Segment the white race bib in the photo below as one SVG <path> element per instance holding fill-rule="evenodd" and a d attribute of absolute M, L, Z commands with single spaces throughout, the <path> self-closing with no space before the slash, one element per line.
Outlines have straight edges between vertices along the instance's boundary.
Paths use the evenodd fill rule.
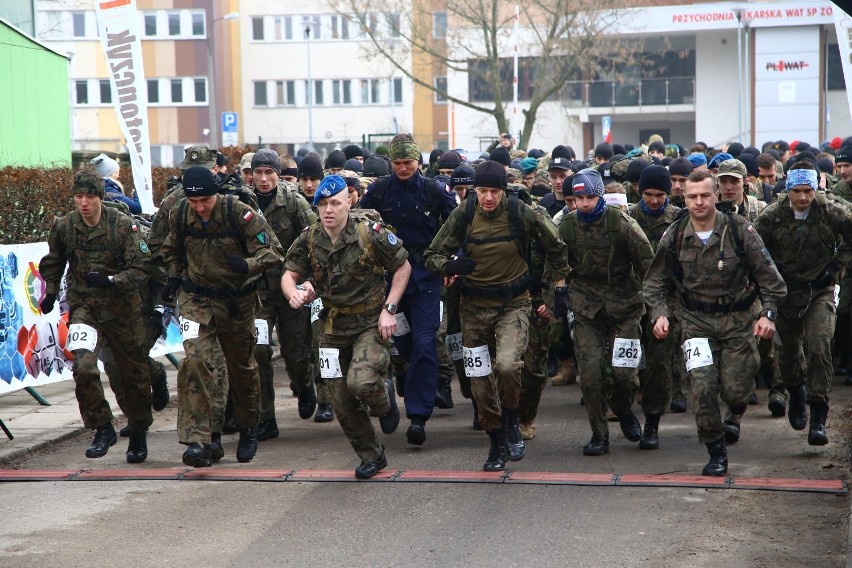
<path fill-rule="evenodd" d="M 641 359 L 642 351 L 640 340 L 638 339 L 615 338 L 613 346 L 612 363 L 612 367 L 629 368 L 638 368 Z"/>
<path fill-rule="evenodd" d="M 397 313 L 395 316 L 397 324 L 396 329 L 392 335 L 396 337 L 403 336 L 411 332 L 411 329 L 404 314 L 405 313 Z"/>
<path fill-rule="evenodd" d="M 257 345 L 270 345 L 269 336 L 269 329 L 268 322 L 263 319 L 255 319 L 254 323 L 255 323 L 257 339 Z"/>
<path fill-rule="evenodd" d="M 342 372 L 339 360 L 339 349 L 333 348 L 319 348 L 319 361 L 321 377 L 326 379 L 342 377 Z"/>
<path fill-rule="evenodd" d="M 695 338 L 684 341 L 682 348 L 684 355 L 684 360 L 687 372 L 697 368 L 712 365 L 713 361 L 712 352 L 707 338 Z"/>
<path fill-rule="evenodd" d="M 323 304 L 321 298 L 317 297 L 310 305 L 310 319 L 311 323 L 317 321 L 323 308 Z"/>
<path fill-rule="evenodd" d="M 96 329 L 86 324 L 78 323 L 69 325 L 66 347 L 68 351 L 72 351 L 80 349 L 86 350 L 91 352 L 95 352 L 98 337 Z"/>
<path fill-rule="evenodd" d="M 491 373 L 492 368 L 489 350 L 487 345 L 478 347 L 471 348 L 463 347 L 463 357 L 465 373 L 467 377 L 482 377 L 487 376 Z"/>
<path fill-rule="evenodd" d="M 200 323 L 189 320 L 183 317 L 179 317 L 180 331 L 183 342 L 184 341 L 199 338 Z"/>
<path fill-rule="evenodd" d="M 443 321 L 444 311 L 444 302 L 440 300 L 439 305 L 439 324 Z"/>
<path fill-rule="evenodd" d="M 840 291 L 840 287 L 839 285 L 835 285 L 834 290 L 834 299 L 835 307 L 839 307 Z"/>
<path fill-rule="evenodd" d="M 455 361 L 462 360 L 464 356 L 462 340 L 462 334 L 460 331 L 459 333 L 447 335 L 446 342 L 447 349 L 452 360 Z"/>

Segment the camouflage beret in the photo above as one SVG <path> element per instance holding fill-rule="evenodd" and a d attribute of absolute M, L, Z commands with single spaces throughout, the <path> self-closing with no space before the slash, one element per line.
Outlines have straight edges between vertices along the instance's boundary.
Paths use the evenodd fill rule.
<path fill-rule="evenodd" d="M 212 169 L 216 165 L 217 151 L 205 145 L 197 145 L 186 148 L 184 160 L 180 167 L 183 171 L 196 166 Z"/>
<path fill-rule="evenodd" d="M 507 181 L 510 183 L 514 181 L 518 181 L 524 179 L 522 172 L 514 168 L 509 168 L 507 171 Z"/>
<path fill-rule="evenodd" d="M 80 170 L 75 176 L 72 188 L 72 194 L 84 193 L 96 195 L 103 198 L 105 194 L 103 178 L 93 170 Z"/>

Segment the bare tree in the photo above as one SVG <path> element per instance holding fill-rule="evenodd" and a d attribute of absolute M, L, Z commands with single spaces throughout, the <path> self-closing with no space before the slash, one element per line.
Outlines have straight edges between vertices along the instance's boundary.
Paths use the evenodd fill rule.
<path fill-rule="evenodd" d="M 607 35 L 608 30 L 613 29 L 627 6 L 623 0 L 541 0 L 534 3 L 503 0 L 331 0 L 337 13 L 350 19 L 369 40 L 365 56 L 385 59 L 416 84 L 436 92 L 456 104 L 493 116 L 500 132 L 510 131 L 507 109 L 513 98 L 513 45 L 519 45 L 519 99 L 524 117 L 522 140 L 529 140 L 542 104 L 559 98 L 566 81 L 587 78 L 600 71 L 612 55 L 628 60 L 637 47 L 618 35 Z M 457 97 L 427 81 L 432 74 L 422 72 L 430 65 L 440 76 L 448 71 L 467 74 L 470 88 L 467 99 Z M 433 27 L 435 13 L 446 14 L 446 35 Z M 515 39 L 513 35 L 516 3 L 520 5 L 520 32 Z"/>

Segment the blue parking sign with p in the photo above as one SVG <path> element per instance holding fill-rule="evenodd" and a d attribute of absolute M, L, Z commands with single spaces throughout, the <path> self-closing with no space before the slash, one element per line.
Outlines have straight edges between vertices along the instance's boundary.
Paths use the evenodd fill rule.
<path fill-rule="evenodd" d="M 222 112 L 222 132 L 230 132 L 237 133 L 238 118 L 236 112 Z"/>

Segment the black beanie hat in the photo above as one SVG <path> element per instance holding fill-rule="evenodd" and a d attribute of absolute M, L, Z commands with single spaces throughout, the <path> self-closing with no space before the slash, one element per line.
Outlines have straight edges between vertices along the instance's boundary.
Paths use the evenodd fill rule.
<path fill-rule="evenodd" d="M 665 153 L 665 146 L 663 142 L 657 141 L 655 140 L 654 142 L 650 143 L 648 147 L 648 152 L 650 153 L 652 151 L 657 151 L 661 153 Z"/>
<path fill-rule="evenodd" d="M 694 169 L 693 164 L 687 159 L 682 157 L 673 160 L 669 163 L 668 168 L 671 175 L 675 175 L 687 177 L 691 174 Z"/>
<path fill-rule="evenodd" d="M 626 155 L 628 151 L 626 150 L 625 146 L 624 146 L 620 144 L 613 144 L 612 146 L 614 154 L 615 155 Z"/>
<path fill-rule="evenodd" d="M 327 169 L 336 168 L 343 168 L 346 161 L 346 157 L 344 153 L 340 150 L 334 150 L 329 153 L 326 159 L 325 165 Z"/>
<path fill-rule="evenodd" d="M 433 149 L 430 153 L 429 162 L 429 166 L 434 165 L 439 158 L 444 152 L 443 150 L 439 149 L 435 148 L 437 149 Z"/>
<path fill-rule="evenodd" d="M 344 169 L 360 173 L 362 172 L 363 168 L 361 161 L 355 158 L 351 158 L 346 161 L 344 165 Z"/>
<path fill-rule="evenodd" d="M 639 181 L 642 171 L 651 164 L 643 159 L 633 159 L 628 165 L 626 175 L 628 182 L 635 183 Z"/>
<path fill-rule="evenodd" d="M 738 159 L 744 164 L 746 168 L 747 174 L 755 177 L 759 175 L 759 170 L 758 166 L 757 157 L 749 153 L 741 152 Z"/>
<path fill-rule="evenodd" d="M 366 177 L 379 177 L 388 175 L 389 173 L 387 162 L 379 156 L 372 156 L 364 161 L 362 174 Z"/>
<path fill-rule="evenodd" d="M 475 173 L 473 169 L 466 163 L 455 168 L 450 178 L 449 185 L 451 189 L 458 185 L 473 185 Z"/>
<path fill-rule="evenodd" d="M 209 168 L 199 166 L 195 166 L 183 171 L 182 184 L 186 197 L 204 197 L 214 195 L 218 192 L 214 176 L 212 172 Z"/>
<path fill-rule="evenodd" d="M 496 162 L 505 166 L 510 166 L 511 162 L 511 158 L 509 152 L 505 148 L 501 147 L 497 147 L 489 153 L 490 161 Z"/>
<path fill-rule="evenodd" d="M 639 180 L 639 194 L 648 189 L 652 189 L 664 191 L 667 195 L 671 195 L 671 177 L 670 173 L 664 166 L 658 165 L 650 165 L 642 170 Z"/>
<path fill-rule="evenodd" d="M 597 145 L 594 152 L 594 156 L 596 157 L 600 156 L 608 160 L 612 158 L 614 154 L 613 148 L 611 144 L 604 142 Z"/>
<path fill-rule="evenodd" d="M 739 142 L 735 142 L 728 145 L 727 153 L 731 154 L 734 158 L 738 158 L 738 157 L 745 147 Z"/>
<path fill-rule="evenodd" d="M 846 163 L 852 163 L 852 146 L 843 146 L 836 152 L 835 157 L 835 164 Z"/>
<path fill-rule="evenodd" d="M 278 154 L 274 150 L 268 149 L 259 149 L 252 158 L 251 165 L 252 170 L 262 166 L 271 168 L 277 174 L 281 175 L 280 160 Z"/>
<path fill-rule="evenodd" d="M 474 173 L 474 187 L 486 187 L 504 189 L 505 191 L 507 184 L 507 177 L 505 167 L 500 163 L 490 160 L 486 160 L 477 167 Z"/>
<path fill-rule="evenodd" d="M 460 166 L 462 163 L 460 156 L 456 152 L 452 151 L 449 151 L 442 153 L 437 162 L 437 169 L 454 169 Z"/>
<path fill-rule="evenodd" d="M 364 157 L 363 150 L 358 146 L 354 144 L 350 144 L 342 148 L 342 150 L 347 160 L 349 160 L 358 157 Z"/>
<path fill-rule="evenodd" d="M 298 168 L 298 179 L 307 178 L 324 179 L 324 174 L 323 169 L 319 157 L 314 154 L 308 154 L 300 161 Z"/>
<path fill-rule="evenodd" d="M 555 158 L 559 157 L 567 159 L 568 161 L 572 161 L 576 158 L 574 151 L 570 146 L 562 145 L 558 145 L 554 147 L 551 153 L 551 157 Z"/>

